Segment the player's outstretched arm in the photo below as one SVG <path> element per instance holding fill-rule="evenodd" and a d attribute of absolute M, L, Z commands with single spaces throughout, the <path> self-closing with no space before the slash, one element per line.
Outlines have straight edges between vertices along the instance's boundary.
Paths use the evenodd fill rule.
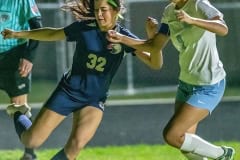
<path fill-rule="evenodd" d="M 20 38 L 31 39 L 43 41 L 56 41 L 65 39 L 65 36 L 63 28 L 54 28 L 47 27 L 43 28 L 35 29 L 28 31 L 16 31 L 9 29 L 4 29 L 1 33 L 4 38 L 4 39 L 13 38 Z"/>

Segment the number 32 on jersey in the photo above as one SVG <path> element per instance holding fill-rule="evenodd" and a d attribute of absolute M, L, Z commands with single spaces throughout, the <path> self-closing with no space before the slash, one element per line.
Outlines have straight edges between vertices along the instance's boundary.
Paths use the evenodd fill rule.
<path fill-rule="evenodd" d="M 104 68 L 106 64 L 107 61 L 105 57 L 103 57 L 99 56 L 99 57 L 95 54 L 90 53 L 88 56 L 88 62 L 86 64 L 87 68 L 91 69 L 95 69 L 96 71 L 103 72 L 105 68 Z"/>

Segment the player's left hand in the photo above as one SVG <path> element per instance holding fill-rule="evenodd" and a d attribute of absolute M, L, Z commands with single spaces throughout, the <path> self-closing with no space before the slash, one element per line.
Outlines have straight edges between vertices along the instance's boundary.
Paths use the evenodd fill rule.
<path fill-rule="evenodd" d="M 19 69 L 19 73 L 21 76 L 22 77 L 26 77 L 32 70 L 33 65 L 32 62 L 31 62 L 28 60 L 23 58 L 21 59 L 20 60 Z"/>
<path fill-rule="evenodd" d="M 184 22 L 190 24 L 192 23 L 193 18 L 186 13 L 185 11 L 181 10 L 180 11 L 176 11 L 176 15 L 177 19 L 181 22 Z"/>

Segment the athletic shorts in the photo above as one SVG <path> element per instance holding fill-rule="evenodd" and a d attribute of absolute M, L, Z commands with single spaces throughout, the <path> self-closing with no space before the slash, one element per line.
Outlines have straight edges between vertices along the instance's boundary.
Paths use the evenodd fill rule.
<path fill-rule="evenodd" d="M 43 106 L 57 113 L 62 115 L 67 116 L 73 112 L 77 111 L 87 106 L 92 106 L 104 111 L 104 104 L 106 100 L 106 96 L 97 97 L 99 96 L 92 96 L 88 95 L 84 89 L 80 89 L 80 81 L 78 77 L 76 79 L 74 78 L 71 79 L 71 82 L 66 82 L 66 80 L 64 76 L 62 79 L 55 90 L 47 101 Z M 74 84 L 76 85 L 70 87 L 69 84 Z"/>
<path fill-rule="evenodd" d="M 19 71 L 18 69 L 21 55 L 20 51 L 21 53 L 23 50 L 24 45 L 21 46 L 10 51 L 4 53 L 0 53 L 0 89 L 5 91 L 8 95 L 10 97 L 15 97 L 20 95 L 27 94 L 30 92 L 31 86 L 31 74 L 30 74 L 26 77 L 22 77 L 19 75 Z"/>
<path fill-rule="evenodd" d="M 223 96 L 225 89 L 225 78 L 217 83 L 212 85 L 194 85 L 188 84 L 182 81 L 179 81 L 179 85 L 177 91 L 176 97 L 176 101 L 184 102 L 190 104 L 191 106 L 209 110 L 210 114 L 213 111 L 221 100 Z"/>

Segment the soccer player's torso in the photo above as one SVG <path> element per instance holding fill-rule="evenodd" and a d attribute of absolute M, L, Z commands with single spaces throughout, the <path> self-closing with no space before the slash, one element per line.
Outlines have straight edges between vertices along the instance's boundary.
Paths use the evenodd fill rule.
<path fill-rule="evenodd" d="M 110 74 L 114 74 L 116 70 L 120 64 L 124 55 L 124 50 L 122 44 L 115 44 L 109 43 L 106 39 L 106 34 L 105 32 L 101 32 L 97 29 L 92 29 L 94 30 L 90 30 L 83 32 L 82 31 L 81 37 L 82 35 L 81 41 L 77 41 L 76 49 L 74 57 L 74 64 L 77 68 L 73 68 L 73 72 L 75 69 L 77 70 L 82 69 L 88 73 L 100 74 L 104 74 L 106 75 Z"/>
<path fill-rule="evenodd" d="M 76 31 L 73 25 L 72 27 L 73 31 L 79 35 L 72 35 L 72 33 L 69 33 L 70 39 L 76 41 L 76 47 L 73 59 L 71 74 L 73 76 L 80 75 L 81 79 L 79 80 L 85 82 L 81 84 L 86 84 L 85 91 L 90 92 L 94 94 L 91 90 L 95 89 L 94 92 L 107 92 L 111 83 L 112 79 L 120 65 L 124 56 L 125 51 L 130 52 L 130 49 L 126 49 L 127 47 L 121 44 L 115 43 L 110 43 L 106 38 L 106 32 L 100 31 L 98 27 L 90 26 L 86 27 L 80 26 L 78 27 L 82 29 L 77 32 L 77 26 Z M 120 28 L 115 28 L 120 30 Z"/>

